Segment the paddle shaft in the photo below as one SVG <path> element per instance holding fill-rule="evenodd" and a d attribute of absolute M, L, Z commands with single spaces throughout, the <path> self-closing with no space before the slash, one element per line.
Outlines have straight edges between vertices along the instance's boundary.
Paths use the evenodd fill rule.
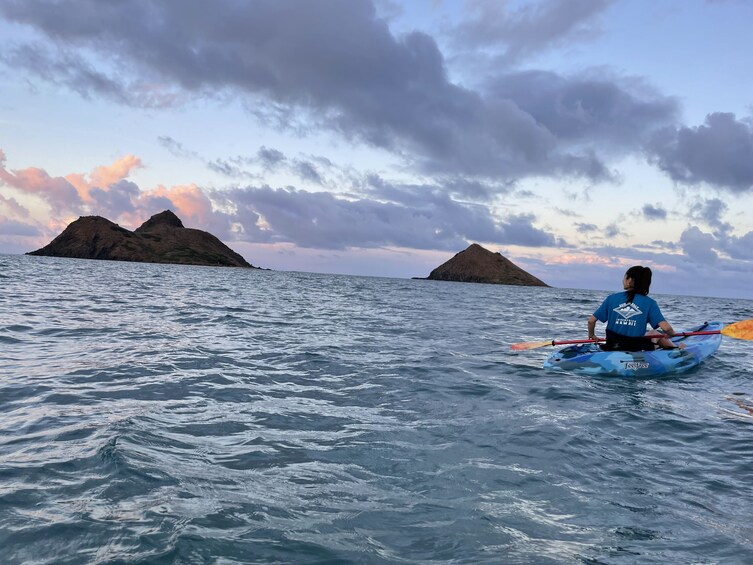
<path fill-rule="evenodd" d="M 702 330 L 687 332 L 678 332 L 671 337 L 684 337 L 698 335 L 722 335 L 741 340 L 753 341 L 753 318 L 736 322 L 726 326 L 720 330 Z M 518 351 L 527 350 L 550 346 L 589 343 L 597 343 L 606 340 L 603 338 L 596 338 L 594 339 L 576 340 L 548 341 L 515 343 L 510 346 L 512 350 Z M 665 338 L 670 337 L 666 334 L 659 333 L 655 334 L 646 334 L 650 338 Z M 708 322 L 706 325 L 700 327 L 708 327 Z"/>
<path fill-rule="evenodd" d="M 586 343 L 593 343 L 605 341 L 605 338 L 598 338 L 594 339 L 568 340 L 555 341 L 554 339 L 551 343 L 552 346 L 577 344 Z M 698 335 L 711 335 L 720 334 L 721 330 L 708 330 L 706 331 L 684 332 L 677 332 L 671 337 L 684 337 Z M 647 338 L 666 337 L 670 337 L 665 334 L 651 334 L 646 336 Z"/>

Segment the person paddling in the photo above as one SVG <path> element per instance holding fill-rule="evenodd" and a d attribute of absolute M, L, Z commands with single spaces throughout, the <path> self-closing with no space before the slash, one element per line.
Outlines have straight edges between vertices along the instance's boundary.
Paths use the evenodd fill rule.
<path fill-rule="evenodd" d="M 648 297 L 652 276 L 651 268 L 640 266 L 633 266 L 626 271 L 623 280 L 624 292 L 619 292 L 608 296 L 588 320 L 588 339 L 597 339 L 595 332 L 596 321 L 600 321 L 607 324 L 606 331 L 606 343 L 601 346 L 604 350 L 637 351 L 649 351 L 658 348 L 673 348 L 677 347 L 669 338 L 676 333 L 663 316 L 656 301 Z M 646 334 L 647 323 L 654 329 L 659 328 L 666 334 Z M 683 343 L 678 347 L 684 347 Z"/>

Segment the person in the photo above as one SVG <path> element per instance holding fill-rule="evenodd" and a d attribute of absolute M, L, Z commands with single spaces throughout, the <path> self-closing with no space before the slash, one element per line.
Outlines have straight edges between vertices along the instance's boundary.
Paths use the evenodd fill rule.
<path fill-rule="evenodd" d="M 588 320 L 588 339 L 598 340 L 595 334 L 596 321 L 606 323 L 606 342 L 601 349 L 628 351 L 649 351 L 658 348 L 678 348 L 669 338 L 677 334 L 664 317 L 656 301 L 648 297 L 652 276 L 651 268 L 640 266 L 633 266 L 626 271 L 623 280 L 624 291 L 609 295 Z M 664 333 L 646 334 L 647 323 L 654 329 L 660 328 Z M 684 347 L 683 343 L 678 347 Z"/>

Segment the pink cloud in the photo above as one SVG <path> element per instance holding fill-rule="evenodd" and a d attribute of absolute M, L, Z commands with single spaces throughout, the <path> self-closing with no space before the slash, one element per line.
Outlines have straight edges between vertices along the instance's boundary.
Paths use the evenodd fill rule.
<path fill-rule="evenodd" d="M 210 223 L 214 212 L 212 203 L 204 192 L 199 187 L 194 184 L 169 187 L 160 186 L 148 192 L 147 195 L 161 197 L 169 199 L 175 206 L 177 215 L 182 218 L 190 219 L 199 224 L 206 225 Z"/>
<path fill-rule="evenodd" d="M 66 180 L 59 177 L 51 177 L 42 169 L 31 167 L 20 170 L 7 170 L 4 166 L 0 166 L 0 181 L 5 184 L 21 192 L 40 196 L 52 207 L 55 212 L 80 208 L 81 200 L 75 188 Z M 0 165 L 5 165 L 2 160 Z"/>
<path fill-rule="evenodd" d="M 90 172 L 88 176 L 82 173 L 72 173 L 66 176 L 66 180 L 74 186 L 82 200 L 87 203 L 92 201 L 91 191 L 96 188 L 107 191 L 111 185 L 127 178 L 134 169 L 142 168 L 143 166 L 141 159 L 131 154 L 129 154 L 117 160 L 111 164 L 97 167 Z"/>
<path fill-rule="evenodd" d="M 152 214 L 170 207 L 200 223 L 207 221 L 212 215 L 212 204 L 198 187 L 192 185 L 167 188 L 161 186 L 156 189 L 144 191 L 126 178 L 136 169 L 143 167 L 141 159 L 131 153 L 107 165 L 97 166 L 88 173 L 70 173 L 62 177 L 51 177 L 44 169 L 33 167 L 15 170 L 6 169 L 6 154 L 0 149 L 0 186 L 5 185 L 24 195 L 34 195 L 51 207 L 51 218 L 37 218 L 37 223 L 48 232 L 57 232 L 79 216 L 92 214 L 101 215 L 130 227 L 137 227 Z M 29 213 L 13 198 L 3 196 L 0 203 L 8 213 L 17 218 L 28 217 Z"/>
<path fill-rule="evenodd" d="M 550 264 L 569 265 L 573 264 L 590 265 L 601 265 L 610 267 L 627 266 L 633 262 L 620 258 L 612 258 L 591 254 L 581 254 L 564 253 L 546 258 L 546 262 Z"/>
<path fill-rule="evenodd" d="M 160 185 L 151 189 L 143 189 L 127 178 L 134 170 L 143 166 L 141 159 L 131 153 L 110 164 L 96 167 L 87 174 L 74 172 L 63 176 L 52 177 L 43 168 L 31 167 L 15 170 L 6 169 L 6 154 L 0 149 L 0 188 L 8 187 L 14 191 L 15 198 L 9 195 L 0 194 L 0 212 L 8 216 L 7 220 L 31 222 L 47 237 L 57 235 L 71 222 L 83 215 L 101 215 L 129 229 L 135 229 L 152 215 L 171 208 L 183 221 L 186 226 L 207 230 L 221 237 L 230 235 L 231 220 L 228 215 L 215 210 L 211 200 L 201 188 L 194 184 L 171 186 Z M 19 203 L 31 202 L 30 197 L 36 198 L 49 206 L 49 213 L 39 212 L 40 208 L 35 206 L 28 209 Z"/>
<path fill-rule="evenodd" d="M 642 260 L 634 258 L 607 256 L 592 254 L 563 253 L 558 255 L 550 256 L 545 259 L 545 263 L 553 265 L 568 265 L 599 266 L 624 269 L 640 264 L 650 267 L 653 271 L 674 272 L 678 269 L 671 265 L 646 261 L 645 256 Z"/>
<path fill-rule="evenodd" d="M 20 191 L 35 194 L 48 194 L 58 197 L 58 196 L 69 197 L 76 194 L 73 186 L 64 179 L 51 177 L 42 169 L 31 167 L 19 170 L 9 170 L 5 168 L 6 157 L 4 152 L 0 149 L 0 181 Z"/>

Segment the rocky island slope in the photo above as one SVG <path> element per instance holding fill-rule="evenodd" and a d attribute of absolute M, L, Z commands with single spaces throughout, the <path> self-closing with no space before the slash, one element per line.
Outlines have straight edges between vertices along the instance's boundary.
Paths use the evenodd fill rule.
<path fill-rule="evenodd" d="M 492 252 L 475 243 L 458 253 L 452 258 L 433 270 L 427 280 L 437 280 L 481 283 L 548 287 L 549 285 L 522 269 L 500 254 Z"/>
<path fill-rule="evenodd" d="M 100 216 L 90 216 L 82 217 L 72 223 L 48 245 L 38 250 L 28 253 L 30 255 L 141 262 L 219 266 L 254 267 L 240 255 L 232 250 L 213 235 L 205 231 L 183 227 L 181 220 L 171 211 L 167 210 L 153 216 L 138 228 L 132 232 Z"/>

